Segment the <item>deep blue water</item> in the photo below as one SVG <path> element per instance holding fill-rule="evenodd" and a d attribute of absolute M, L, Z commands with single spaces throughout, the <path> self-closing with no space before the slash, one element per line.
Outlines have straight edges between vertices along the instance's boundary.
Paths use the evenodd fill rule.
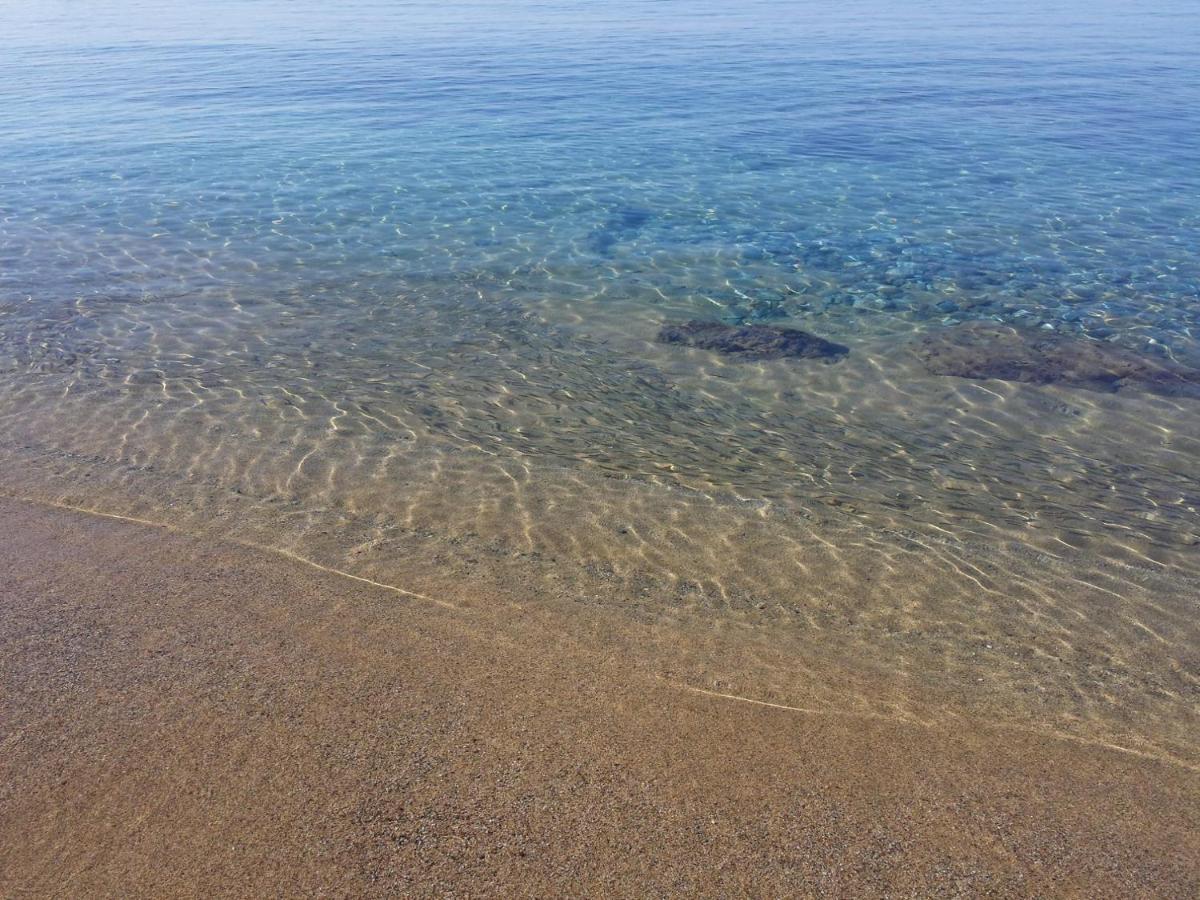
<path fill-rule="evenodd" d="M 1020 311 L 1085 332 L 1107 319 L 1168 344 L 1186 342 L 1200 313 L 1200 12 L 1194 4 L 1062 1 L 1045 4 L 970 2 L 492 2 L 222 2 L 190 6 L 131 2 L 3 4 L 0 153 L 1 289 L 7 294 L 111 292 L 114 278 L 135 279 L 148 290 L 195 276 L 252 289 L 257 279 L 299 287 L 327 279 L 496 277 L 531 268 L 591 288 L 637 277 L 666 293 L 712 299 L 734 318 L 761 312 L 736 295 L 787 288 L 799 274 L 833 286 L 820 301 L 934 316 L 933 296 L 1004 318 Z"/>

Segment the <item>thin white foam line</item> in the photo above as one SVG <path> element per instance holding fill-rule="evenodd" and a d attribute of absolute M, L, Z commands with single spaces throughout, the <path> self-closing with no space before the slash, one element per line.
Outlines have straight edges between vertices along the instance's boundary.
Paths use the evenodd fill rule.
<path fill-rule="evenodd" d="M 223 537 L 226 542 L 246 548 L 275 554 L 323 572 L 339 576 L 382 589 L 413 599 L 429 602 L 448 609 L 462 610 L 461 606 L 442 600 L 321 564 L 286 549 L 272 547 Z M 171 526 L 150 520 L 107 512 L 60 502 L 37 500 L 30 498 L 14 498 L 37 505 L 72 511 L 98 517 L 133 523 L 151 527 L 177 534 L 181 532 Z"/>
<path fill-rule="evenodd" d="M 255 544 L 242 544 L 245 546 L 274 553 L 321 571 L 394 592 L 406 597 L 432 603 L 448 609 L 460 610 L 463 608 L 452 603 L 385 583 L 323 565 L 285 549 L 268 547 Z"/>
<path fill-rule="evenodd" d="M 741 702 L 759 706 L 817 716 L 827 716 L 851 718 L 868 718 L 894 722 L 905 722 L 909 721 L 900 718 L 874 713 L 863 713 L 832 709 L 823 709 L 794 706 L 731 694 L 708 690 L 688 685 L 667 682 L 671 687 L 707 696 Z"/>
<path fill-rule="evenodd" d="M 667 682 L 674 688 L 707 696 L 808 715 L 868 719 L 874 719 L 929 729 L 937 728 L 928 723 L 875 713 L 862 713 L 840 710 L 807 708 L 776 703 L 738 695 L 713 691 L 682 684 Z M 1084 746 L 1104 749 L 1155 761 L 1185 769 L 1194 772 L 1200 772 L 1200 766 L 1194 765 L 1169 755 L 1152 753 L 1101 740 L 1090 739 L 1055 731 L 1046 731 L 987 720 L 982 720 L 986 726 L 1029 734 L 1034 736 L 1064 741 Z"/>

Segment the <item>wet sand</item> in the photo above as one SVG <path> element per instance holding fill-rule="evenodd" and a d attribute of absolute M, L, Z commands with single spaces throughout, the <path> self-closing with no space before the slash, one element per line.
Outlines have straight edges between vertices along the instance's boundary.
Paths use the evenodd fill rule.
<path fill-rule="evenodd" d="M 948 726 L 769 706 L 691 691 L 638 660 L 639 646 L 700 640 L 686 628 L 641 623 L 612 609 L 573 610 L 473 602 L 468 586 L 423 598 L 320 569 L 272 552 L 15 500 L 0 500 L 0 747 L 0 896 L 427 895 L 1036 895 L 1193 897 L 1200 891 L 1200 775 L 1186 765 L 956 717 Z M 570 614 L 588 623 L 555 629 L 551 619 Z M 808 678 L 839 677 L 816 661 Z"/>

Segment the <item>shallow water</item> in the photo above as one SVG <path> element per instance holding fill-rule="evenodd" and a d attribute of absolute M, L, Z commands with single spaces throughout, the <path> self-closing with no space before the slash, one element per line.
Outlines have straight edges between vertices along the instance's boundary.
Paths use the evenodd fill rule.
<path fill-rule="evenodd" d="M 988 321 L 1110 346 L 1148 360 L 1200 366 L 1200 13 L 1189 3 L 1058 2 L 1022 9 L 982 3 L 530 2 L 103 4 L 0 2 L 0 409 L 5 491 L 267 545 L 383 581 L 619 608 L 652 627 L 698 621 L 701 636 L 737 628 L 754 652 L 656 650 L 660 665 L 699 685 L 924 719 L 957 711 L 1109 742 L 1176 759 L 1196 759 L 1199 399 L 930 375 L 912 351 L 914 340 L 962 322 Z M 661 324 L 697 318 L 801 327 L 850 347 L 844 361 L 748 360 L 656 343 Z"/>

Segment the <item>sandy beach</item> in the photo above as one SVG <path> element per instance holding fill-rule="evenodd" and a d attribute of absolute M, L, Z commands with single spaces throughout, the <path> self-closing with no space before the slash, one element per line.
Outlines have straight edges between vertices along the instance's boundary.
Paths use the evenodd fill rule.
<path fill-rule="evenodd" d="M 0 635 L 0 896 L 524 895 L 890 896 L 1194 896 L 1200 886 L 1200 777 L 1190 767 L 1094 745 L 956 719 L 951 727 L 771 706 L 698 692 L 644 672 L 628 639 L 636 624 L 612 612 L 597 612 L 587 635 L 546 643 L 545 610 L 528 620 L 453 596 L 418 598 L 248 547 L 16 500 L 0 500 L 0 580 L 5 584 Z M 689 641 L 685 630 L 658 640 Z"/>

